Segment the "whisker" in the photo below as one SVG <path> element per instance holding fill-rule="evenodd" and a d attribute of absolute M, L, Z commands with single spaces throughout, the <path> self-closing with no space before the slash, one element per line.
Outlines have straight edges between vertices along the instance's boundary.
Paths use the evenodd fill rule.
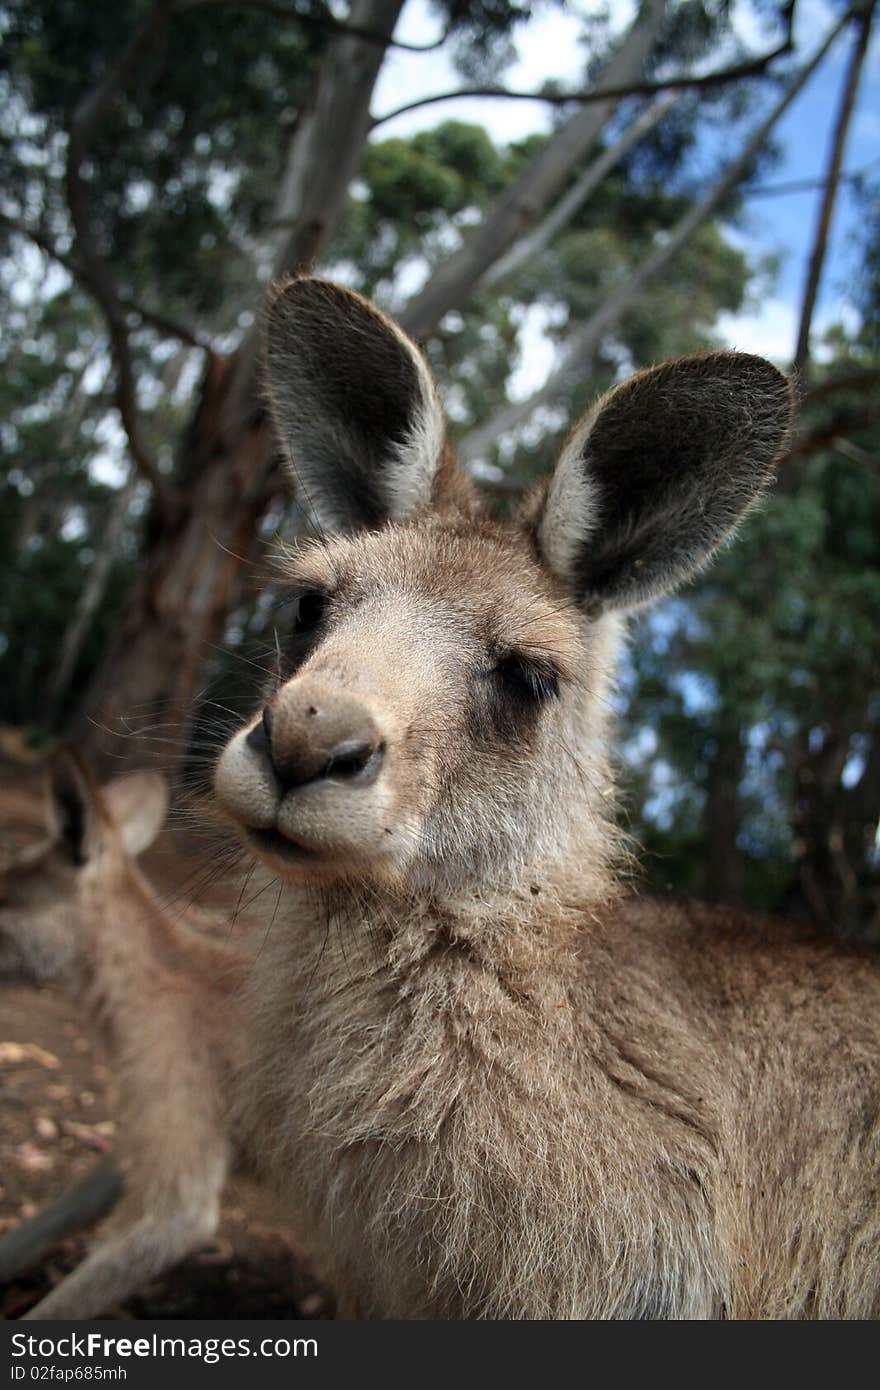
<path fill-rule="evenodd" d="M 285 886 L 283 880 L 279 883 L 279 888 L 271 918 L 263 939 L 256 956 L 255 961 L 259 960 L 271 932 L 277 913 L 283 891 Z"/>

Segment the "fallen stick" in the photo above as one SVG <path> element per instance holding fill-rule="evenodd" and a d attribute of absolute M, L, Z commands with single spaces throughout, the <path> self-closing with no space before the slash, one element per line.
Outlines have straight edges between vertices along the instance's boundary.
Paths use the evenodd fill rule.
<path fill-rule="evenodd" d="M 37 1264 L 45 1254 L 62 1240 L 95 1222 L 115 1205 L 122 1193 L 122 1178 L 117 1169 L 107 1162 L 102 1162 L 60 1197 L 29 1219 L 0 1238 L 0 1284 L 7 1283 L 21 1273 Z"/>

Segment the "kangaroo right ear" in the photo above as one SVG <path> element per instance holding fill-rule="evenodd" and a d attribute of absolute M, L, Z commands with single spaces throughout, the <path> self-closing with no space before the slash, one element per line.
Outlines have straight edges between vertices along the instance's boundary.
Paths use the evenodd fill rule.
<path fill-rule="evenodd" d="M 794 411 L 791 383 L 773 366 L 759 357 L 736 353 L 707 353 L 672 361 L 644 371 L 607 394 L 570 434 L 548 488 L 527 501 L 524 519 L 546 564 L 572 586 L 588 612 L 632 608 L 671 590 L 698 570 L 743 517 L 772 477 L 773 466 L 789 434 Z"/>
<path fill-rule="evenodd" d="M 314 510 L 321 525 L 330 529 L 353 530 L 404 518 L 436 501 L 435 488 L 444 465 L 445 424 L 430 372 L 419 349 L 395 324 L 361 296 L 332 282 L 308 276 L 291 280 L 280 289 L 268 312 L 266 343 L 267 383 L 272 412 L 303 503 Z"/>
<path fill-rule="evenodd" d="M 101 792 L 104 803 L 128 853 L 133 856 L 141 854 L 153 843 L 160 831 L 167 815 L 170 799 L 170 791 L 166 778 L 158 771 L 138 771 L 121 776 L 102 786 Z"/>

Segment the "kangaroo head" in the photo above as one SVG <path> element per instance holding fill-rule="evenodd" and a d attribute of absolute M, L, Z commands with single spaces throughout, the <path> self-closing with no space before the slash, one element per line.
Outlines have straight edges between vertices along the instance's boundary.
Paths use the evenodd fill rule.
<path fill-rule="evenodd" d="M 762 358 L 713 352 L 650 368 L 610 392 L 572 430 L 554 472 L 506 522 L 488 517 L 470 479 L 454 464 L 433 382 L 421 353 L 396 325 L 357 294 L 316 278 L 299 278 L 281 287 L 268 318 L 267 375 L 273 416 L 303 503 L 313 511 L 319 536 L 284 559 L 295 617 L 284 678 L 223 752 L 216 771 L 217 796 L 246 839 L 277 873 L 295 880 L 373 879 L 449 889 L 510 883 L 573 860 L 585 876 L 607 856 L 608 775 L 602 749 L 619 616 L 674 588 L 702 566 L 763 490 L 790 428 L 793 401 L 787 380 Z"/>
<path fill-rule="evenodd" d="M 149 847 L 161 827 L 168 807 L 168 787 L 158 772 L 135 772 L 98 788 L 85 764 L 72 752 L 62 748 L 49 761 L 46 794 L 47 839 L 19 852 L 0 868 L 0 980 L 36 983 L 54 980 L 69 988 L 75 986 L 89 967 L 94 944 L 93 896 L 87 891 L 97 876 L 111 884 L 130 870 L 131 858 Z M 124 925 L 114 921 L 111 928 L 122 930 Z"/>

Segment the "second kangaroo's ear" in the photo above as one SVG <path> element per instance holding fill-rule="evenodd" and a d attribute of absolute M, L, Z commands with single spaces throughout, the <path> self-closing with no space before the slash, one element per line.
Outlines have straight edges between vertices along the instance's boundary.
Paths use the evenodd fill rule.
<path fill-rule="evenodd" d="M 74 865 L 81 866 L 86 863 L 95 850 L 100 833 L 101 810 L 98 803 L 96 790 L 86 766 L 70 748 L 63 746 L 54 751 L 47 764 L 48 780 L 46 813 L 49 831 L 65 850 Z"/>
<path fill-rule="evenodd" d="M 745 514 L 772 477 L 773 465 L 786 443 L 793 417 L 793 390 L 787 379 L 765 359 L 746 354 L 713 353 L 684 358 L 644 371 L 612 391 L 572 431 L 545 494 L 527 505 L 526 518 L 547 565 L 574 585 L 582 602 L 593 612 L 634 607 L 674 588 L 700 568 Z"/>
<path fill-rule="evenodd" d="M 133 856 L 139 855 L 153 843 L 162 828 L 168 811 L 170 796 L 168 782 L 161 773 L 154 771 L 140 771 L 121 776 L 106 784 L 101 789 L 104 803 L 128 853 Z"/>
<path fill-rule="evenodd" d="M 429 369 L 418 349 L 394 323 L 359 295 L 331 282 L 304 276 L 282 286 L 268 313 L 266 351 L 268 393 L 280 440 L 287 453 L 302 503 L 314 510 L 321 525 L 333 529 L 352 530 L 406 517 L 436 501 L 435 486 L 444 461 L 445 424 Z"/>

